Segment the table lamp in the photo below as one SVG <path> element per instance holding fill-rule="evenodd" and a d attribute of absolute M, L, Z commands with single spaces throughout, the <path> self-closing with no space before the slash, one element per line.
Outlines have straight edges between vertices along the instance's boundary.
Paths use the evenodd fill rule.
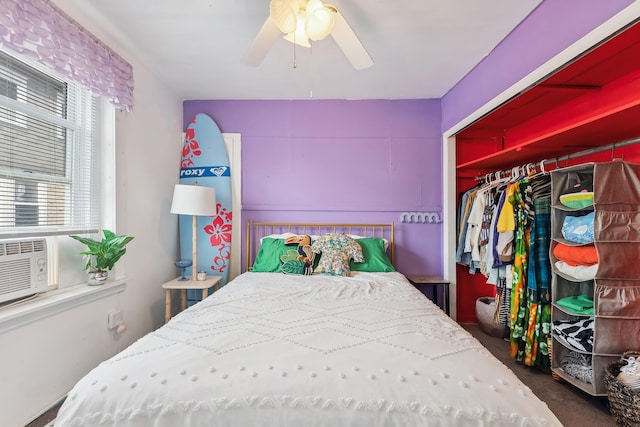
<path fill-rule="evenodd" d="M 197 280 L 197 259 L 198 253 L 197 238 L 198 234 L 197 223 L 197 216 L 213 216 L 217 214 L 215 188 L 192 185 L 175 184 L 171 208 L 170 212 L 175 214 L 192 215 L 192 280 Z"/>

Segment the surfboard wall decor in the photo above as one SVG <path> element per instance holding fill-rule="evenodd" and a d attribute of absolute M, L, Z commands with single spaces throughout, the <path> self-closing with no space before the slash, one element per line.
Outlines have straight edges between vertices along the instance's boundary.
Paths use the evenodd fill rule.
<path fill-rule="evenodd" d="M 198 113 L 192 119 L 186 129 L 181 159 L 179 184 L 213 187 L 216 193 L 217 215 L 212 217 L 198 217 L 198 271 L 204 271 L 209 275 L 221 276 L 220 286 L 226 285 L 231 257 L 232 219 L 231 173 L 228 153 L 221 133 L 215 121 L 205 113 Z M 180 250 L 182 258 L 190 259 L 192 255 L 192 218 L 187 215 L 180 215 L 179 222 Z M 198 290 L 188 290 L 188 304 L 192 305 L 202 298 Z"/>

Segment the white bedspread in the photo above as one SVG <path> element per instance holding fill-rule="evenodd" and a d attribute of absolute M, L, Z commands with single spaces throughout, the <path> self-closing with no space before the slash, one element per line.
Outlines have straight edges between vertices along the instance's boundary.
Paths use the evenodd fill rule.
<path fill-rule="evenodd" d="M 414 288 L 400 273 L 355 273 L 353 278 L 318 276 L 289 276 L 277 273 L 245 273 L 213 295 L 176 316 L 170 322 L 91 371 L 70 392 L 59 413 L 55 426 L 227 426 L 301 427 L 384 426 L 561 426 L 553 414 L 516 376 L 477 341 Z"/>

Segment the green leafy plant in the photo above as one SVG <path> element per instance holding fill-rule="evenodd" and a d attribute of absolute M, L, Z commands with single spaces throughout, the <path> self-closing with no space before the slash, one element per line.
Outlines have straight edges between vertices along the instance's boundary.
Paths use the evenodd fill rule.
<path fill-rule="evenodd" d="M 111 231 L 103 229 L 104 238 L 100 241 L 89 238 L 72 235 L 70 237 L 86 245 L 88 250 L 81 252 L 82 255 L 87 255 L 88 259 L 85 268 L 90 271 L 104 271 L 111 270 L 115 264 L 126 252 L 125 246 L 135 237 L 124 235 L 117 235 Z"/>

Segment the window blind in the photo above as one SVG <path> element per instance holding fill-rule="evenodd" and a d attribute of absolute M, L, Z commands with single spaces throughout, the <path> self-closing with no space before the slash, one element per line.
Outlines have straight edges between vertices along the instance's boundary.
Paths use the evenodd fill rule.
<path fill-rule="evenodd" d="M 0 50 L 0 237 L 16 237 L 93 232 L 99 229 L 99 205 L 100 199 L 98 145 L 98 103 L 96 97 L 77 84 L 62 80 L 38 68 L 25 63 Z"/>

